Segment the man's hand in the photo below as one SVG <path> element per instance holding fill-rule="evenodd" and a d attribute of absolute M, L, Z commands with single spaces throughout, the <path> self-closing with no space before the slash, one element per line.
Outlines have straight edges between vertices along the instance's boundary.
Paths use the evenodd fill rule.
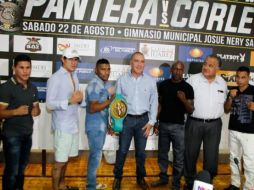
<path fill-rule="evenodd" d="M 247 106 L 249 110 L 254 111 L 254 102 L 251 102 L 247 103 Z"/>
<path fill-rule="evenodd" d="M 112 136 L 115 134 L 111 126 L 110 125 L 107 129 L 107 133 Z"/>
<path fill-rule="evenodd" d="M 33 106 L 31 113 L 32 116 L 35 117 L 41 114 L 39 113 L 41 112 L 39 107 L 39 103 L 34 103 Z"/>
<path fill-rule="evenodd" d="M 109 98 L 110 103 L 113 101 L 116 95 L 117 94 L 112 94 Z"/>
<path fill-rule="evenodd" d="M 159 133 L 159 121 L 157 121 L 154 125 L 154 132 L 157 136 Z"/>
<path fill-rule="evenodd" d="M 231 91 L 230 89 L 230 94 L 229 94 L 232 99 L 236 97 L 238 92 L 238 90 L 236 89 L 232 89 Z"/>
<path fill-rule="evenodd" d="M 71 104 L 76 104 L 82 101 L 83 97 L 83 92 L 78 90 L 74 92 L 71 97 L 69 101 L 70 101 Z"/>
<path fill-rule="evenodd" d="M 147 138 L 149 136 L 151 128 L 153 127 L 151 124 L 147 123 L 142 129 L 144 132 L 144 136 Z"/>
<path fill-rule="evenodd" d="M 186 96 L 184 92 L 182 91 L 177 91 L 177 97 L 183 102 L 187 101 L 186 100 Z"/>
<path fill-rule="evenodd" d="M 29 106 L 25 105 L 22 105 L 20 106 L 14 110 L 14 115 L 18 116 L 27 115 L 29 112 Z"/>
<path fill-rule="evenodd" d="M 112 86 L 111 87 L 107 89 L 109 94 L 111 95 L 115 94 L 115 88 L 116 87 Z"/>

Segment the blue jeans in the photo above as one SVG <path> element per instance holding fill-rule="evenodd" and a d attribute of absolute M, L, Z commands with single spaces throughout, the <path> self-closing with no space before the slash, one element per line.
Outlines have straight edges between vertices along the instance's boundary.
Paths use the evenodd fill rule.
<path fill-rule="evenodd" d="M 96 175 L 97 169 L 101 161 L 102 157 L 102 151 L 105 140 L 106 135 L 106 131 L 100 131 L 92 130 L 87 132 L 88 141 L 89 147 L 89 153 L 87 175 L 87 190 L 95 190 L 96 188 Z"/>
<path fill-rule="evenodd" d="M 137 181 L 141 180 L 142 179 L 146 176 L 145 163 L 146 155 L 145 150 L 147 139 L 144 135 L 144 131 L 142 129 L 148 122 L 148 115 L 147 114 L 141 117 L 129 116 L 128 114 L 124 121 L 123 126 L 123 130 L 120 134 L 119 139 L 119 148 L 117 152 L 116 159 L 116 163 L 114 168 L 114 172 L 115 178 L 120 179 L 122 178 L 123 170 L 123 168 L 130 145 L 133 136 L 134 138 L 135 146 L 136 168 Z"/>
<path fill-rule="evenodd" d="M 24 180 L 24 172 L 27 165 L 29 161 L 29 158 L 32 145 L 32 139 L 31 135 L 26 135 L 28 136 L 8 137 L 3 137 L 3 149 L 5 161 L 5 166 L 2 185 L 2 189 L 5 190 L 23 190 Z"/>
<path fill-rule="evenodd" d="M 170 145 L 172 142 L 173 152 L 173 178 L 172 187 L 174 187 L 174 189 L 180 189 L 180 180 L 183 173 L 184 165 L 184 125 L 171 123 L 160 122 L 159 131 L 158 155 L 158 163 L 160 170 L 160 179 L 163 181 L 168 182 L 168 177 L 167 173 L 169 161 L 168 158 L 168 153 L 170 149 Z"/>

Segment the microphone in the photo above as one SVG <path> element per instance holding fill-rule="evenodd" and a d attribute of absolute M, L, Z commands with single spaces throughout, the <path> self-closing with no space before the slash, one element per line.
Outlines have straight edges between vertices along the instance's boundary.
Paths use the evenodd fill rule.
<path fill-rule="evenodd" d="M 211 183 L 211 177 L 208 171 L 204 170 L 200 172 L 199 172 L 196 177 L 196 180 L 194 181 L 193 190 L 213 190 L 213 185 Z"/>
<path fill-rule="evenodd" d="M 232 160 L 234 160 L 234 162 L 236 165 L 237 166 L 240 178 L 240 189 L 242 189 L 242 182 L 241 171 L 239 165 L 239 161 L 236 157 Z"/>

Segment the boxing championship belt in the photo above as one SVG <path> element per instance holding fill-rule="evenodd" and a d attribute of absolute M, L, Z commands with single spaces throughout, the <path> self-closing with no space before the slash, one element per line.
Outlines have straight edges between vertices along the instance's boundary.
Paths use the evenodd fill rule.
<path fill-rule="evenodd" d="M 111 102 L 109 112 L 110 110 L 111 120 L 111 126 L 113 130 L 113 131 L 117 132 L 121 132 L 123 127 L 123 121 L 127 114 L 127 103 L 124 98 L 121 94 L 116 94 L 116 95 L 113 101 Z"/>

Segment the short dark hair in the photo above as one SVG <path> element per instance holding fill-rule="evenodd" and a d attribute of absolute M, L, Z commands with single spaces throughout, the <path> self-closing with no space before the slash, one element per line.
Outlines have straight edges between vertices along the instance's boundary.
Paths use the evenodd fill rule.
<path fill-rule="evenodd" d="M 244 66 L 240 66 L 237 70 L 237 72 L 246 72 L 249 76 L 250 73 L 250 69 L 248 67 Z"/>
<path fill-rule="evenodd" d="M 16 56 L 14 60 L 14 67 L 16 67 L 17 66 L 19 62 L 24 61 L 28 61 L 31 65 L 31 59 L 28 55 L 24 54 L 20 54 Z"/>
<path fill-rule="evenodd" d="M 96 67 L 102 64 L 110 64 L 108 60 L 103 58 L 101 59 L 99 59 L 96 63 Z"/>
<path fill-rule="evenodd" d="M 222 61 L 220 57 L 215 54 L 212 54 L 208 56 L 207 55 L 206 59 L 209 58 L 213 58 L 217 59 L 219 66 L 220 68 L 222 65 Z"/>

